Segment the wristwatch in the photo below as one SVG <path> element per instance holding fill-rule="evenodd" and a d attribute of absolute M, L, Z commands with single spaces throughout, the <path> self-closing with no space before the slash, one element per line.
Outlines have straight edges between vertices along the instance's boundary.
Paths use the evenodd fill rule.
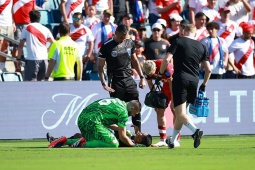
<path fill-rule="evenodd" d="M 145 78 L 144 75 L 141 75 L 140 78 L 141 79 Z"/>

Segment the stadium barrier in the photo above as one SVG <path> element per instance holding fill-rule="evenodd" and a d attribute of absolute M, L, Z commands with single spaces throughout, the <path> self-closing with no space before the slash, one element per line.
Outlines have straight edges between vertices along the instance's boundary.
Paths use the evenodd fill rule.
<path fill-rule="evenodd" d="M 100 81 L 83 81 L 79 82 L 0 82 L 0 127 L 1 131 L 0 135 L 0 139 L 18 139 L 45 138 L 45 134 L 49 132 L 57 136 L 65 135 L 70 136 L 79 131 L 77 124 L 77 120 L 80 112 L 90 103 L 98 99 L 110 96 L 102 87 Z M 221 135 L 254 134 L 255 124 L 255 91 L 254 80 L 242 80 L 210 80 L 206 89 L 206 95 L 210 100 L 209 104 L 211 111 L 210 117 L 197 118 L 195 115 L 189 115 L 198 127 L 204 129 L 204 135 Z M 145 89 L 139 89 L 140 93 L 140 98 L 142 105 L 142 131 L 150 133 L 154 136 L 158 136 L 158 132 L 156 115 L 155 110 L 144 105 L 144 97 L 149 90 L 148 87 Z M 168 136 L 172 134 L 172 114 L 168 108 L 166 115 L 167 121 L 167 132 Z M 191 133 L 185 126 L 182 131 L 182 135 L 190 135 Z M 128 120 L 127 129 L 133 130 L 130 126 L 132 121 Z"/>

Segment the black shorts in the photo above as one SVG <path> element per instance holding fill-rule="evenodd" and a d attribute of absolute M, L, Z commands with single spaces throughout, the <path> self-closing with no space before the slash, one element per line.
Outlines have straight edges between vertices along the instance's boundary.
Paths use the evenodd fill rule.
<path fill-rule="evenodd" d="M 124 78 L 119 78 L 113 77 L 112 79 L 111 88 L 115 90 L 115 92 L 110 94 L 111 97 L 117 98 L 126 102 L 128 102 L 132 100 L 139 100 L 139 94 L 137 88 L 137 84 L 132 77 Z"/>
<path fill-rule="evenodd" d="M 173 95 L 174 107 L 176 107 L 184 103 L 185 102 L 189 103 L 193 103 L 196 97 L 198 82 L 191 81 L 187 80 L 179 79 L 173 79 L 172 84 L 172 91 Z"/>

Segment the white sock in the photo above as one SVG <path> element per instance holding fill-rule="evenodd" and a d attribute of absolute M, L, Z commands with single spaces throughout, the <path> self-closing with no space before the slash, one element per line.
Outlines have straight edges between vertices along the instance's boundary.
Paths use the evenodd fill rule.
<path fill-rule="evenodd" d="M 175 143 L 174 142 L 176 139 L 180 131 L 181 130 L 175 130 L 174 128 L 173 133 L 173 134 L 170 141 L 171 143 Z"/>
<path fill-rule="evenodd" d="M 188 122 L 188 123 L 184 125 L 188 128 L 194 133 L 196 132 L 197 128 L 192 122 Z"/>
<path fill-rule="evenodd" d="M 0 62 L 0 70 L 3 70 L 5 67 L 5 62 Z"/>

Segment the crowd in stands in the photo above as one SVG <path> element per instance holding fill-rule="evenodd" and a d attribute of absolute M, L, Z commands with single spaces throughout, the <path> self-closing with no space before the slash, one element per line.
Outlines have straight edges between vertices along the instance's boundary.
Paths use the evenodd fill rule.
<path fill-rule="evenodd" d="M 1 34 L 22 42 L 22 44 L 14 45 L 11 55 L 18 60 L 22 60 L 21 50 L 18 45 L 23 47 L 25 42 L 32 39 L 24 32 L 28 30 L 28 25 L 31 24 L 31 19 L 30 11 L 35 10 L 39 11 L 43 9 L 51 10 L 57 8 L 62 16 L 62 22 L 69 23 L 70 35 L 71 39 L 77 43 L 80 48 L 79 52 L 79 56 L 83 63 L 81 80 L 86 80 L 95 79 L 90 74 L 97 74 L 97 61 L 100 48 L 107 39 L 112 38 L 118 25 L 123 24 L 129 27 L 129 38 L 135 42 L 136 46 L 136 52 L 139 62 L 142 64 L 144 60 L 152 60 L 163 59 L 166 54 L 168 47 L 175 42 L 176 38 L 183 36 L 181 31 L 186 24 L 194 24 L 197 30 L 196 39 L 202 43 L 209 53 L 212 72 L 211 79 L 255 78 L 254 40 L 255 27 L 255 0 L 167 0 L 82 0 L 51 0 L 54 2 L 49 2 L 49 0 L 0 0 L 0 34 Z M 27 60 L 43 60 L 48 59 L 48 55 L 39 59 L 33 52 L 33 48 L 41 48 L 42 44 L 36 44 L 26 43 L 27 52 Z M 44 42 L 45 48 L 50 53 L 49 49 L 46 45 L 47 40 L 51 44 L 61 38 L 61 35 L 52 33 L 52 36 L 48 34 L 46 40 L 44 35 L 38 36 L 34 36 Z M 7 53 L 10 45 L 9 41 L 0 36 L 0 47 L 2 52 Z M 0 70 L 6 71 L 6 58 L 0 55 Z M 15 63 L 16 72 L 21 72 L 19 61 Z M 45 80 L 44 78 L 36 79 L 31 76 L 27 81 Z M 134 75 L 134 79 L 139 79 L 139 77 L 133 68 Z M 202 79 L 203 76 L 203 67 L 201 64 L 200 75 Z M 43 69 L 46 75 L 47 68 Z M 55 54 L 50 55 L 54 58 Z M 77 74 L 75 70 L 74 68 L 74 74 Z M 45 67 L 48 66 L 46 62 Z"/>

